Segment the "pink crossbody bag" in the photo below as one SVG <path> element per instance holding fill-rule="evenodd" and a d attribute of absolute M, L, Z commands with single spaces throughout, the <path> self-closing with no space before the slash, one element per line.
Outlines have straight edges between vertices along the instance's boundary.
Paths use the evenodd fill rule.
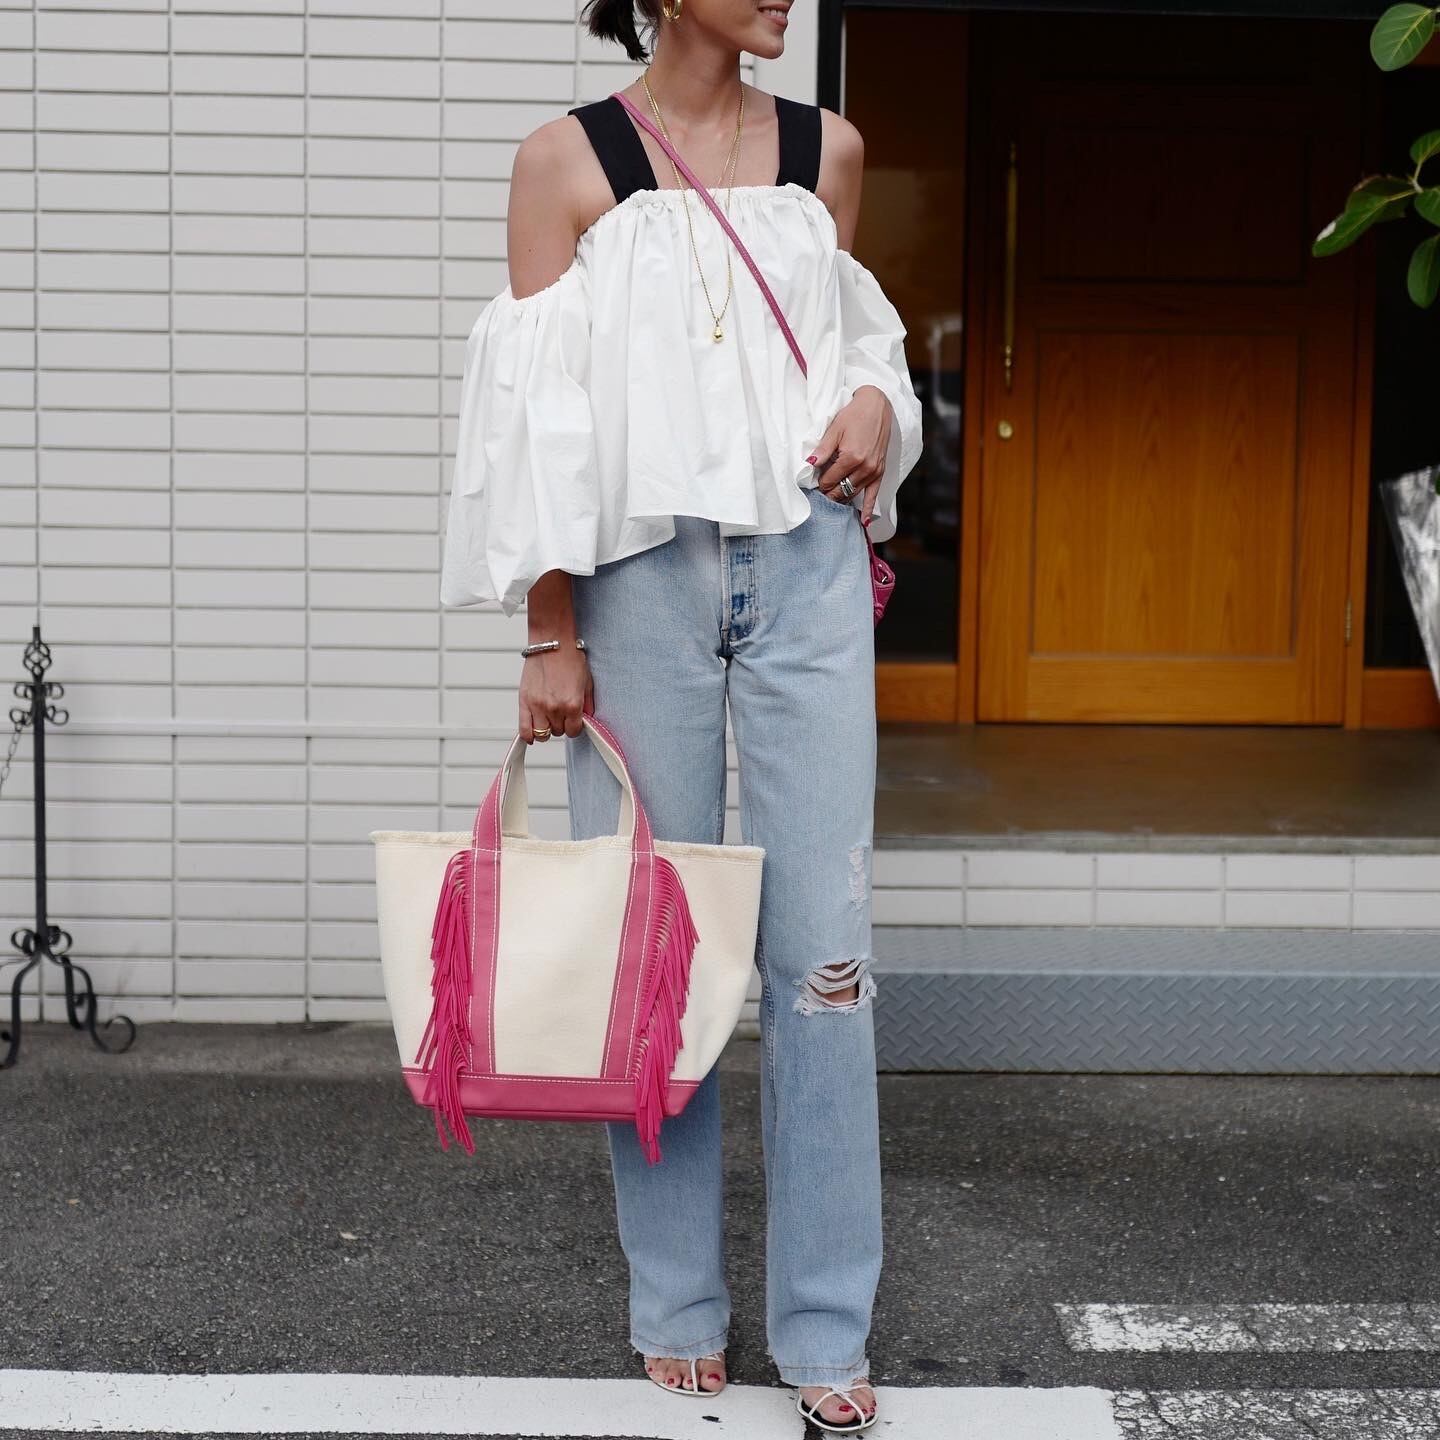
<path fill-rule="evenodd" d="M 758 267 L 718 203 L 655 124 L 621 92 L 614 92 L 614 96 L 641 127 L 655 139 L 690 186 L 701 196 L 735 246 L 768 303 L 803 374 L 808 374 L 804 356 L 776 298 Z M 893 592 L 896 578 L 893 569 L 876 552 L 868 531 L 868 521 L 860 517 L 869 553 L 874 621 L 877 625 Z"/>

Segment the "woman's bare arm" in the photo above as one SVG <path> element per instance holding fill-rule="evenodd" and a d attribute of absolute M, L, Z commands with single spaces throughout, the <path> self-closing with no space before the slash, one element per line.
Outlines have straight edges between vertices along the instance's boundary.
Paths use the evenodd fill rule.
<path fill-rule="evenodd" d="M 573 263 L 579 231 L 569 178 L 575 171 L 575 134 L 581 128 L 571 117 L 541 126 L 519 144 L 512 170 L 507 226 L 508 265 L 512 295 L 519 300 L 554 282 Z M 524 659 L 519 690 L 519 731 L 526 745 L 533 742 L 535 727 L 573 736 L 582 734 L 581 711 L 592 703 L 593 688 L 585 652 L 577 651 L 571 575 L 558 568 L 541 574 L 526 593 L 526 606 L 529 642 L 559 639 L 560 649 Z"/>
<path fill-rule="evenodd" d="M 846 475 L 860 493 L 859 503 L 863 520 L 870 521 L 882 476 L 895 417 L 889 399 L 877 386 L 859 385 L 850 402 L 837 413 L 816 448 L 814 464 L 819 472 L 819 488 L 838 503 L 848 503 L 838 488 Z M 822 109 L 822 167 L 817 193 L 828 207 L 836 224 L 838 248 L 850 252 L 859 218 L 865 149 L 860 132 L 850 121 L 830 110 Z"/>
<path fill-rule="evenodd" d="M 832 111 L 822 108 L 822 169 L 816 192 L 830 210 L 836 225 L 838 247 L 847 251 L 851 250 L 860 210 L 864 160 L 864 143 L 860 132 L 853 123 Z"/>
<path fill-rule="evenodd" d="M 570 117 L 542 125 L 519 144 L 512 167 L 507 222 L 507 254 L 512 295 L 522 299 L 556 280 L 572 264 L 581 227 L 577 222 L 577 208 L 572 197 L 575 156 L 574 133 L 581 127 Z"/>

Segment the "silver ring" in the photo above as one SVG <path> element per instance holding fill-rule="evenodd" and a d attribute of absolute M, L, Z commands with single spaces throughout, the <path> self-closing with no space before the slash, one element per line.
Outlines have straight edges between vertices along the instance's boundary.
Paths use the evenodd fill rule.
<path fill-rule="evenodd" d="M 839 486 L 847 501 L 851 499 L 856 492 L 856 488 L 851 481 L 848 475 L 841 479 Z"/>

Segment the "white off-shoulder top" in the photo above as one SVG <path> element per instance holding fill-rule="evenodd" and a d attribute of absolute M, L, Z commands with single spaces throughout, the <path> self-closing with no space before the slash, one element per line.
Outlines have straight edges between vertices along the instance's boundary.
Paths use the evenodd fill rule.
<path fill-rule="evenodd" d="M 896 533 L 896 491 L 919 459 L 923 426 L 904 351 L 905 326 L 870 270 L 838 245 L 834 219 L 814 191 L 793 182 L 731 188 L 728 213 L 785 313 L 808 364 L 803 375 L 757 283 L 703 201 L 688 194 L 696 247 L 715 304 L 725 301 L 727 250 L 731 254 L 733 289 L 718 343 L 692 253 L 683 189 L 636 189 L 582 232 L 571 265 L 548 287 L 517 300 L 508 285 L 479 314 L 467 342 L 441 584 L 443 607 L 495 601 L 511 616 L 539 575 L 556 568 L 578 575 L 673 538 L 676 513 L 716 520 L 722 535 L 783 533 L 806 521 L 817 472 L 807 461 L 835 415 L 863 384 L 882 389 L 893 409 L 892 434 L 869 535 L 879 543 Z"/>

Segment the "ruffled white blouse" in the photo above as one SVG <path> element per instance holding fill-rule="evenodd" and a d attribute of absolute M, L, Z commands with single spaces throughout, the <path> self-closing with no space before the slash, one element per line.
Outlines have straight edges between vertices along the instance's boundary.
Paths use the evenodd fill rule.
<path fill-rule="evenodd" d="M 517 300 L 508 285 L 481 310 L 467 343 L 441 581 L 441 605 L 453 608 L 495 600 L 512 616 L 537 577 L 555 568 L 577 575 L 674 538 L 676 513 L 713 519 L 723 535 L 784 533 L 805 521 L 817 472 L 807 461 L 835 415 L 863 384 L 881 388 L 893 407 L 891 437 L 869 534 L 879 543 L 896 531 L 896 491 L 919 459 L 923 426 L 904 351 L 905 326 L 872 273 L 838 244 L 834 219 L 814 192 L 793 183 L 733 187 L 727 212 L 785 313 L 809 367 L 804 376 L 751 272 L 702 200 L 689 195 L 696 247 L 714 303 L 724 304 L 727 250 L 734 283 L 719 342 L 696 269 L 681 189 L 635 190 L 582 232 L 573 262 L 546 288 Z"/>

